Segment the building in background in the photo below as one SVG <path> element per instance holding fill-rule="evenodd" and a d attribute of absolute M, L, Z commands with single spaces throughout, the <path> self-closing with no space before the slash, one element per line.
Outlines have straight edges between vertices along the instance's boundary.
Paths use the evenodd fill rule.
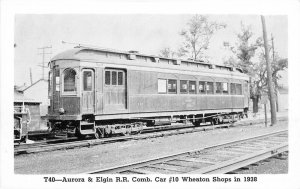
<path fill-rule="evenodd" d="M 27 139 L 28 135 L 33 135 L 37 133 L 46 132 L 48 131 L 47 123 L 45 119 L 41 118 L 40 113 L 40 106 L 41 102 L 38 102 L 40 101 L 25 96 L 22 91 L 20 91 L 16 86 L 14 89 L 14 128 L 15 138 L 16 140 L 16 135 L 20 136 L 20 137 L 25 134 Z"/>
<path fill-rule="evenodd" d="M 279 73 L 281 77 L 279 81 L 278 80 L 279 87 L 277 95 L 278 99 L 278 111 L 287 111 L 288 109 L 288 70 L 286 69 L 284 70 L 279 72 Z"/>
<path fill-rule="evenodd" d="M 49 101 L 48 100 L 48 80 L 42 79 L 39 80 L 35 82 L 31 85 L 24 89 L 22 91 L 24 95 L 25 96 L 29 97 L 37 101 L 41 102 L 40 109 L 40 114 L 41 116 L 45 116 L 48 112 Z"/>

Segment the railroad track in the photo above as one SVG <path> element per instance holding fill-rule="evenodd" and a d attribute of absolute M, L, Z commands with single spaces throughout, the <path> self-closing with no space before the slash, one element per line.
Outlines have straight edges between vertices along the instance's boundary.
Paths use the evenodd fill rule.
<path fill-rule="evenodd" d="M 113 173 L 122 174 L 215 174 L 220 174 L 229 172 L 241 168 L 284 152 L 288 150 L 288 130 L 283 130 L 281 131 L 258 136 L 236 141 L 229 142 L 224 144 L 212 146 L 201 149 L 179 153 L 159 158 L 134 163 L 106 169 L 96 170 L 86 173 L 89 174 L 115 174 Z"/>
<path fill-rule="evenodd" d="M 250 124 L 247 122 L 242 123 L 236 122 L 234 123 L 229 123 L 217 125 L 200 126 L 182 125 L 176 125 L 171 127 L 169 126 L 158 126 L 144 129 L 142 133 L 138 135 L 123 136 L 119 136 L 110 138 L 94 139 L 88 140 L 77 140 L 73 138 L 69 141 L 60 139 L 57 141 L 54 140 L 50 141 L 39 142 L 31 144 L 23 144 L 14 146 L 14 153 L 15 155 L 35 153 L 42 152 L 58 150 L 66 149 L 70 149 L 78 147 L 90 147 L 96 145 L 125 141 L 132 140 L 137 140 L 141 139 L 159 137 L 177 134 L 181 134 L 209 130 L 220 128 L 227 128 L 233 126 L 245 126 Z M 255 122 L 251 122 L 252 125 L 262 123 L 257 121 Z M 280 120 L 285 122 L 285 119 Z"/>
<path fill-rule="evenodd" d="M 196 132 L 212 129 L 227 127 L 233 126 L 230 124 L 219 124 L 221 125 L 207 126 L 201 126 L 181 125 L 177 125 L 172 127 L 168 126 L 159 126 L 151 128 L 146 128 L 142 133 L 137 135 L 121 136 L 117 136 L 109 138 L 96 139 L 86 140 L 76 140 L 72 139 L 71 141 L 63 140 L 59 139 L 58 141 L 64 141 L 60 143 L 54 140 L 50 141 L 55 143 L 48 143 L 47 141 L 43 142 L 39 142 L 30 144 L 14 145 L 14 155 L 34 153 L 49 151 L 64 149 L 70 149 L 78 147 L 90 147 L 96 145 L 125 141 L 132 140 L 136 140 L 148 138 L 159 137 L 177 134 L 181 134 L 185 133 Z"/>

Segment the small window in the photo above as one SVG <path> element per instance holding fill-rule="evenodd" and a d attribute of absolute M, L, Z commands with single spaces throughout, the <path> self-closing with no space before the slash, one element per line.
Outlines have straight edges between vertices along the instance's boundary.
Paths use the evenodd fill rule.
<path fill-rule="evenodd" d="M 230 85 L 230 93 L 231 95 L 235 95 L 236 93 L 235 85 L 236 84 L 232 83 Z"/>
<path fill-rule="evenodd" d="M 201 81 L 199 81 L 199 93 L 201 94 L 205 94 L 206 92 L 205 86 L 205 82 Z"/>
<path fill-rule="evenodd" d="M 49 71 L 48 86 L 48 96 L 52 96 L 53 90 L 53 84 L 52 75 L 52 71 Z"/>
<path fill-rule="evenodd" d="M 181 80 L 180 83 L 180 92 L 183 93 L 187 93 L 188 91 L 188 82 L 185 80 Z"/>
<path fill-rule="evenodd" d="M 111 78 L 112 82 L 112 85 L 117 85 L 117 72 L 116 71 L 112 71 L 112 80 Z"/>
<path fill-rule="evenodd" d="M 56 87 L 55 91 L 60 91 L 60 78 L 61 77 L 57 76 L 55 78 L 55 89 Z"/>
<path fill-rule="evenodd" d="M 93 80 L 92 82 L 92 72 L 90 71 L 84 71 L 83 74 L 83 90 L 86 91 L 92 91 L 92 86 L 93 88 L 92 84 Z"/>
<path fill-rule="evenodd" d="M 191 94 L 195 94 L 196 92 L 196 81 L 189 81 L 189 93 Z"/>
<path fill-rule="evenodd" d="M 222 83 L 220 82 L 216 82 L 216 92 L 217 94 L 221 94 L 222 92 Z"/>
<path fill-rule="evenodd" d="M 222 83 L 223 94 L 228 94 L 229 90 L 228 89 L 228 83 Z"/>
<path fill-rule="evenodd" d="M 167 93 L 167 80 L 165 79 L 158 79 L 158 93 L 165 93 L 163 94 Z"/>
<path fill-rule="evenodd" d="M 118 72 L 118 85 L 123 85 L 123 72 Z"/>
<path fill-rule="evenodd" d="M 168 93 L 177 93 L 177 81 L 172 79 L 169 79 L 168 82 Z"/>
<path fill-rule="evenodd" d="M 64 92 L 75 92 L 76 90 L 76 71 L 73 69 L 66 69 L 64 72 L 64 77 L 63 75 L 64 80 L 63 80 L 64 82 L 63 88 L 64 86 Z"/>
<path fill-rule="evenodd" d="M 242 85 L 240 84 L 236 84 L 236 94 L 238 95 L 242 95 Z"/>
<path fill-rule="evenodd" d="M 110 71 L 105 71 L 105 83 L 106 85 L 110 85 Z"/>
<path fill-rule="evenodd" d="M 207 82 L 206 88 L 207 94 L 214 94 L 214 87 L 213 82 Z"/>

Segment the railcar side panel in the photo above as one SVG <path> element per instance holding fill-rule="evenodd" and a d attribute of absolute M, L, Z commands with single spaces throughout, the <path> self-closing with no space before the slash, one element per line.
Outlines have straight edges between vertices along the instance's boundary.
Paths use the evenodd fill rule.
<path fill-rule="evenodd" d="M 63 96 L 60 98 L 61 102 L 61 106 L 65 111 L 64 115 L 79 115 L 80 113 L 80 97 L 74 96 Z"/>
<path fill-rule="evenodd" d="M 95 102 L 95 114 L 102 114 L 103 112 L 103 90 L 104 76 L 103 71 L 104 73 L 104 69 L 99 67 L 96 69 L 95 80 L 95 95 L 96 97 Z"/>
<path fill-rule="evenodd" d="M 207 109 L 208 105 L 208 100 L 206 100 L 210 97 L 207 95 L 199 94 L 197 97 L 197 106 L 199 110 L 202 110 Z"/>
<path fill-rule="evenodd" d="M 238 96 L 234 95 L 233 97 L 232 95 L 232 108 L 244 108 L 244 96 Z"/>

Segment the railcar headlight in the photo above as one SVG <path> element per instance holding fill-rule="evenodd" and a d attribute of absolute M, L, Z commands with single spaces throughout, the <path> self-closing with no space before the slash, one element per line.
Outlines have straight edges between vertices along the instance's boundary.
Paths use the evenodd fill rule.
<path fill-rule="evenodd" d="M 59 108 L 59 112 L 60 114 L 64 114 L 65 112 L 66 111 L 62 108 Z"/>

